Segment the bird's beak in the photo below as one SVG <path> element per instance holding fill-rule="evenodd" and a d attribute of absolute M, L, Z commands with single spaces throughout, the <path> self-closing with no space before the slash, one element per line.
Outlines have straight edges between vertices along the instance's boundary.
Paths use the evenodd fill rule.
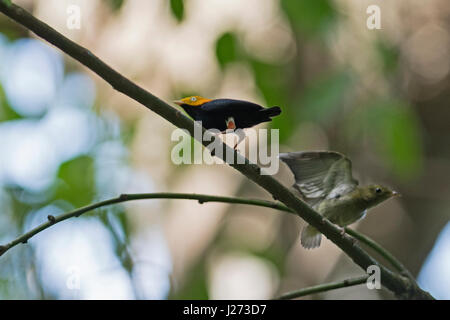
<path fill-rule="evenodd" d="M 392 191 L 392 196 L 396 197 L 397 196 L 401 196 L 401 194 L 395 191 Z"/>
<path fill-rule="evenodd" d="M 176 104 L 180 106 L 184 103 L 180 100 L 176 100 L 172 102 Z"/>

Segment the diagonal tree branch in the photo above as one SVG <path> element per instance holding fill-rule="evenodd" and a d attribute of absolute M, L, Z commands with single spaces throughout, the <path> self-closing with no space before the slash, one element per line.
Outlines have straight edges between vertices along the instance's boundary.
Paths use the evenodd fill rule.
<path fill-rule="evenodd" d="M 401 298 L 429 299 L 433 298 L 430 294 L 420 289 L 416 283 L 405 277 L 396 274 L 382 266 L 355 243 L 351 237 L 341 234 L 340 229 L 322 217 L 288 189 L 271 176 L 261 175 L 261 168 L 245 159 L 245 164 L 229 164 L 234 168 L 270 193 L 273 198 L 277 199 L 290 208 L 307 222 L 316 228 L 339 247 L 358 265 L 364 270 L 373 265 L 380 265 L 382 284 Z M 84 65 L 97 74 L 107 82 L 115 89 L 142 104 L 179 128 L 185 129 L 194 137 L 194 122 L 177 110 L 126 78 L 103 62 L 91 52 L 67 38 L 17 5 L 7 5 L 0 0 L 0 11 L 58 48 Z M 235 159 L 239 156 L 235 151 L 226 145 L 222 145 L 225 150 L 224 154 L 233 154 Z M 210 142 L 204 141 L 199 141 L 206 146 Z"/>
<path fill-rule="evenodd" d="M 341 288 L 353 286 L 365 283 L 369 276 L 362 276 L 360 277 L 352 278 L 337 282 L 322 284 L 297 290 L 286 293 L 280 296 L 278 299 L 283 300 L 293 299 L 297 298 L 316 293 L 324 292 Z"/>

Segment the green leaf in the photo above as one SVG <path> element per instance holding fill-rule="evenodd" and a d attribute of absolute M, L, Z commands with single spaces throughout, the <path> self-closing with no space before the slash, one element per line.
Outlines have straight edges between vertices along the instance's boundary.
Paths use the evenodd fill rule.
<path fill-rule="evenodd" d="M 282 0 L 281 4 L 284 11 L 295 29 L 305 35 L 309 35 L 321 32 L 326 31 L 335 19 L 337 15 L 337 13 L 330 0 Z"/>
<path fill-rule="evenodd" d="M 56 198 L 66 200 L 76 207 L 84 206 L 92 202 L 94 198 L 95 193 L 94 160 L 88 156 L 81 156 L 79 157 L 64 163 L 60 167 L 58 173 L 59 182 L 57 186 L 57 189 L 55 194 Z"/>
<path fill-rule="evenodd" d="M 107 2 L 110 8 L 115 12 L 119 11 L 122 7 L 125 1 L 126 0 L 107 0 Z"/>
<path fill-rule="evenodd" d="M 346 72 L 337 72 L 312 82 L 312 84 L 307 87 L 304 94 L 300 99 L 299 104 L 302 108 L 299 117 L 302 121 L 307 120 L 318 121 L 324 123 L 336 119 L 336 115 L 343 103 L 347 93 L 352 83 L 350 75 Z"/>
<path fill-rule="evenodd" d="M 182 0 L 170 0 L 170 4 L 171 12 L 178 22 L 180 22 L 183 20 L 184 16 L 184 1 Z"/>
<path fill-rule="evenodd" d="M 209 297 L 207 279 L 207 271 L 205 266 L 206 262 L 202 259 L 189 271 L 186 277 L 186 282 L 184 283 L 182 288 L 175 292 L 171 292 L 170 299 L 183 300 L 187 299 L 192 300 L 208 300 Z"/>
<path fill-rule="evenodd" d="M 13 120 L 20 119 L 23 117 L 17 113 L 12 109 L 7 100 L 4 92 L 0 84 L 0 122 Z"/>
<path fill-rule="evenodd" d="M 378 152 L 382 155 L 386 162 L 391 168 L 400 178 L 407 179 L 415 177 L 420 172 L 422 161 L 422 144 L 420 123 L 410 106 L 406 105 L 400 101 L 392 101 L 388 100 L 379 102 L 369 108 L 367 114 L 368 117 L 366 122 Z"/>
<path fill-rule="evenodd" d="M 399 58 L 399 51 L 397 47 L 390 44 L 384 40 L 380 40 L 376 42 L 375 47 L 380 57 L 381 62 L 383 67 L 384 74 L 388 75 L 393 73 L 397 69 Z"/>
<path fill-rule="evenodd" d="M 5 4 L 9 7 L 12 5 L 12 1 L 10 0 L 1 0 L 1 2 Z"/>
<path fill-rule="evenodd" d="M 216 43 L 216 56 L 219 63 L 222 68 L 223 68 L 228 64 L 237 60 L 237 49 L 238 45 L 237 38 L 235 34 L 230 32 L 228 32 L 221 35 L 218 39 Z"/>
<path fill-rule="evenodd" d="M 121 207 L 115 206 L 117 207 L 110 208 L 106 210 L 108 212 L 102 212 L 102 214 L 98 215 L 99 218 L 110 233 L 112 237 L 114 249 L 117 256 L 120 260 L 123 266 L 128 273 L 132 272 L 133 268 L 133 261 L 131 257 L 127 247 L 129 243 L 129 232 L 130 226 L 128 221 L 126 212 Z"/>
<path fill-rule="evenodd" d="M 282 113 L 280 116 L 274 117 L 270 125 L 271 127 L 280 129 L 280 142 L 286 141 L 292 133 L 295 127 L 295 118 L 288 114 L 293 111 L 292 106 L 288 99 L 287 87 L 286 66 L 284 65 L 271 65 L 251 58 L 250 62 L 254 75 L 256 84 L 263 96 L 267 104 L 265 107 L 278 106 L 282 109 Z"/>
<path fill-rule="evenodd" d="M 122 141 L 123 141 L 125 145 L 129 146 L 132 142 L 135 136 L 137 129 L 137 123 L 138 121 L 134 119 L 134 120 L 129 121 L 125 122 L 125 120 L 122 124 L 121 131 Z"/>

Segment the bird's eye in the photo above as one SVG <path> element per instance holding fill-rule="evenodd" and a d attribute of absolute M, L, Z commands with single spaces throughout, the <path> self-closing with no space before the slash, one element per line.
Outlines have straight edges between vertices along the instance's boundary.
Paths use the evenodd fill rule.
<path fill-rule="evenodd" d="M 376 190 L 375 190 L 377 194 L 381 193 L 382 192 L 381 188 L 376 188 Z"/>
<path fill-rule="evenodd" d="M 197 98 L 196 97 L 192 97 L 190 98 L 191 102 L 196 102 L 197 100 Z"/>

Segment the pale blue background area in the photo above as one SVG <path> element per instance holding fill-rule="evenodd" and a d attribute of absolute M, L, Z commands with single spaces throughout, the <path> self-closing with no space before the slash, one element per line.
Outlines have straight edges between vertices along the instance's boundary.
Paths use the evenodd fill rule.
<path fill-rule="evenodd" d="M 62 163 L 81 155 L 93 156 L 96 167 L 96 192 L 103 197 L 117 196 L 121 191 L 120 187 L 132 181 L 132 192 L 152 192 L 154 188 L 150 177 L 137 172 L 127 164 L 127 149 L 122 140 L 120 120 L 112 113 L 98 114 L 93 110 L 96 94 L 95 84 L 89 76 L 76 72 L 65 73 L 62 55 L 50 46 L 34 39 L 21 39 L 10 43 L 0 33 L 0 80 L 9 105 L 22 118 L 0 123 L 0 206 L 2 210 L 0 218 L 0 243 L 8 241 L 19 233 L 32 228 L 47 220 L 48 214 L 57 215 L 73 208 L 62 200 L 28 212 L 22 230 L 7 227 L 13 224 L 15 212 L 8 211 L 8 201 L 1 201 L 2 188 L 6 185 L 22 188 L 34 197 L 24 200 L 33 204 L 45 202 L 46 193 L 55 181 L 58 169 Z M 171 259 L 162 230 L 158 224 L 148 230 L 145 239 L 134 239 L 138 247 L 146 249 L 138 253 L 142 260 L 135 261 L 131 275 L 125 270 L 114 250 L 112 235 L 96 215 L 63 222 L 56 228 L 51 228 L 31 239 L 28 247 L 22 246 L 16 248 L 0 259 L 0 281 L 8 286 L 8 294 L 0 290 L 0 298 L 37 298 L 29 280 L 25 279 L 24 291 L 20 293 L 20 269 L 27 270 L 32 267 L 47 296 L 63 299 L 162 299 L 167 297 L 170 287 Z M 115 208 L 104 211 L 120 239 L 124 237 L 123 231 L 115 218 Z M 19 254 L 31 247 L 33 266 L 24 265 Z M 145 247 L 138 244 L 145 240 Z"/>

